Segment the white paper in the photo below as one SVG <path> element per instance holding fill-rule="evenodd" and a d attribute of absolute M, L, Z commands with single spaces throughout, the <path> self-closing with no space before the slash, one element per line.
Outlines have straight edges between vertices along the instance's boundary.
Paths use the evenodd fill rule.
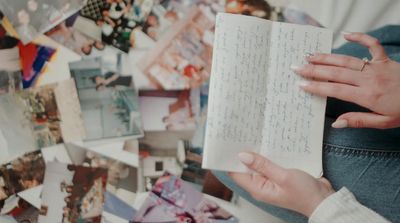
<path fill-rule="evenodd" d="M 320 28 L 274 22 L 253 17 L 220 13 L 217 17 L 210 91 L 203 168 L 243 172 L 247 169 L 237 160 L 237 153 L 244 151 L 252 151 L 262 154 L 277 163 L 285 167 L 302 169 L 314 176 L 320 176 L 322 172 L 322 143 L 324 118 L 326 99 L 303 92 L 297 84 L 302 79 L 290 69 L 290 65 L 305 65 L 304 55 L 308 53 L 321 52 L 330 53 L 333 32 Z"/>

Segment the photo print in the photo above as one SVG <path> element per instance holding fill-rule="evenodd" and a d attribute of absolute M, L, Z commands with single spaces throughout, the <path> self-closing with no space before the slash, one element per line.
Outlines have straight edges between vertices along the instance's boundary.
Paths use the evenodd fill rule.
<path fill-rule="evenodd" d="M 78 18 L 79 22 L 76 26 L 78 30 L 92 37 L 116 48 L 124 52 L 129 52 L 130 48 L 135 48 L 137 40 L 138 41 L 134 31 L 144 24 L 152 8 L 154 0 L 88 0 L 86 4 L 82 9 Z"/>
<path fill-rule="evenodd" d="M 0 95 L 7 93 L 12 93 L 21 89 L 22 89 L 22 78 L 20 62 L 20 57 L 18 47 L 14 47 L 7 49 L 0 49 Z M 0 41 L 2 41 L 1 36 Z"/>
<path fill-rule="evenodd" d="M 171 90 L 177 90 L 188 89 L 198 87 L 209 78 L 210 73 L 214 31 L 215 18 L 218 8 L 218 4 L 213 5 L 205 1 L 199 1 L 187 10 L 178 13 L 173 10 L 169 13 L 173 12 L 177 15 L 173 15 L 168 16 L 169 20 L 167 19 L 159 20 L 160 16 L 153 14 L 149 15 L 149 24 L 157 24 L 154 26 L 145 27 L 144 31 L 153 39 L 157 39 L 157 43 L 150 51 L 147 56 L 143 57 L 138 64 L 139 68 L 144 74 L 158 89 Z M 175 18 L 167 30 L 168 34 L 157 34 L 165 31 L 157 31 L 164 25 L 158 25 L 162 21 L 170 21 L 172 17 Z M 172 5 L 176 1 L 171 1 Z M 164 17 L 168 15 L 167 12 Z"/>
<path fill-rule="evenodd" d="M 191 89 L 193 90 L 171 91 L 163 91 L 159 90 L 151 91 L 139 91 L 139 99 L 141 112 L 143 119 L 144 131 L 163 131 L 167 130 L 172 131 L 195 130 L 196 126 L 196 119 L 200 112 L 200 98 L 199 89 Z"/>
<path fill-rule="evenodd" d="M 147 198 L 130 223 L 153 222 L 163 222 L 167 223 L 180 222 L 203 223 L 224 222 L 238 222 L 238 219 L 212 201 L 204 197 L 204 195 L 177 177 L 168 173 L 166 173 L 156 181 L 155 185 Z"/>
<path fill-rule="evenodd" d="M 68 80 L 59 83 L 25 90 L 10 94 L 0 95 L 0 161 L 5 162 L 9 161 L 25 153 L 37 150 L 41 148 L 65 142 L 76 141 L 80 141 L 85 135 L 81 118 L 79 103 L 75 86 L 73 80 Z M 65 95 L 71 95 L 66 99 Z"/>
<path fill-rule="evenodd" d="M 107 170 L 102 168 L 95 168 L 59 163 L 53 162 L 49 162 L 46 169 L 43 189 L 42 194 L 42 203 L 39 216 L 39 222 L 43 223 L 66 222 L 82 222 L 101 223 L 106 188 L 107 176 Z"/>
<path fill-rule="evenodd" d="M 12 195 L 6 200 L 7 206 L 8 207 L 3 207 L 0 218 L 0 221 L 3 222 L 1 218 L 6 216 L 10 218 L 15 222 L 22 223 L 37 223 L 38 221 L 39 210 L 31 204 L 23 199 L 17 195 Z"/>
<path fill-rule="evenodd" d="M 68 153 L 74 165 L 78 165 L 87 167 L 98 168 L 103 168 L 108 170 L 107 189 L 110 193 L 117 194 L 118 190 L 122 190 L 134 194 L 137 192 L 138 186 L 138 171 L 137 167 L 133 166 L 115 159 L 108 157 L 90 150 L 83 147 L 72 144 L 66 144 L 65 146 Z M 130 162 L 134 164 L 134 161 Z"/>
<path fill-rule="evenodd" d="M 59 43 L 78 54 L 82 56 L 93 56 L 98 55 L 104 52 L 108 49 L 109 50 L 105 43 L 101 41 L 80 32 L 75 26 L 79 26 L 81 20 L 83 19 L 79 17 L 79 12 L 77 12 L 46 33 L 47 36 Z"/>
<path fill-rule="evenodd" d="M 235 14 L 241 14 L 251 16 L 253 16 L 265 19 L 270 19 L 272 12 L 272 8 L 268 3 L 267 1 L 261 0 L 226 0 L 225 8 L 225 12 Z"/>
<path fill-rule="evenodd" d="M 29 88 L 37 85 L 37 83 L 41 76 L 47 65 L 52 59 L 55 54 L 56 54 L 57 50 L 51 47 L 37 44 L 33 43 L 30 43 L 25 45 L 21 44 L 18 45 L 20 53 L 21 62 L 22 70 L 22 78 L 23 88 Z"/>
<path fill-rule="evenodd" d="M 0 208 L 2 214 L 11 212 L 10 210 L 14 209 L 15 207 L 14 203 L 16 198 L 8 199 L 18 193 L 38 186 L 43 183 L 45 168 L 45 162 L 42 155 L 40 151 L 33 151 L 35 152 L 28 153 L 18 158 L 11 161 L 0 166 Z"/>
<path fill-rule="evenodd" d="M 75 80 L 82 111 L 83 119 L 87 134 L 87 140 L 95 140 L 127 136 L 142 137 L 143 133 L 137 93 L 134 87 L 133 78 L 131 74 L 123 72 L 125 64 L 122 59 L 122 54 L 112 54 L 94 58 L 90 58 L 77 62 L 70 63 L 71 75 Z"/>
<path fill-rule="evenodd" d="M 33 40 L 34 38 L 50 29 L 77 11 L 82 7 L 84 0 L 28 0 L 24 1 L 0 1 L 0 7 L 5 16 L 6 16 L 14 28 L 20 40 L 25 44 Z"/>

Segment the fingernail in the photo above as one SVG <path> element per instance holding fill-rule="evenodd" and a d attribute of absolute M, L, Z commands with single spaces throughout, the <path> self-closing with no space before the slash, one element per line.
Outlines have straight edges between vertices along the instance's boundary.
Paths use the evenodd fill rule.
<path fill-rule="evenodd" d="M 348 35 L 352 34 L 352 32 L 346 31 L 341 31 L 341 34 L 344 35 Z"/>
<path fill-rule="evenodd" d="M 334 123 L 333 122 L 331 126 L 334 128 L 345 128 L 349 125 L 348 124 L 347 120 L 343 119 L 339 120 L 336 120 Z"/>
<path fill-rule="evenodd" d="M 304 56 L 306 60 L 308 60 L 315 55 L 311 53 L 306 53 Z"/>
<path fill-rule="evenodd" d="M 299 81 L 298 85 L 301 87 L 305 87 L 309 85 L 310 82 L 305 80 L 300 80 L 302 81 Z"/>
<path fill-rule="evenodd" d="M 238 159 L 243 163 L 247 165 L 248 165 L 252 164 L 254 160 L 254 156 L 252 154 L 244 152 L 242 152 L 238 154 Z"/>
<path fill-rule="evenodd" d="M 296 65 L 292 65 L 291 64 L 290 69 L 294 71 L 298 71 L 302 68 L 300 66 Z"/>

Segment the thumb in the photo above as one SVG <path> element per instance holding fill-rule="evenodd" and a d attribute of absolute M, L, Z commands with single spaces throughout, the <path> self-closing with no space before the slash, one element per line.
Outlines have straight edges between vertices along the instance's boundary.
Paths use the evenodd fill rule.
<path fill-rule="evenodd" d="M 355 128 L 374 128 L 381 129 L 390 128 L 390 124 L 391 118 L 386 116 L 374 113 L 360 112 L 349 112 L 344 114 L 343 114 L 337 118 L 337 119 L 332 125 L 333 128 L 344 128 L 348 127 Z"/>

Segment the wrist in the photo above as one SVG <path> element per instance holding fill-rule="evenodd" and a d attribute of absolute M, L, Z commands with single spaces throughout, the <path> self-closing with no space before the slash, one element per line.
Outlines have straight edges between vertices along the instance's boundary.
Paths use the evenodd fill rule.
<path fill-rule="evenodd" d="M 332 189 L 328 189 L 323 191 L 316 196 L 310 200 L 310 201 L 303 212 L 301 213 L 304 215 L 308 217 L 310 217 L 312 214 L 323 201 L 331 195 L 335 193 L 336 192 Z"/>

